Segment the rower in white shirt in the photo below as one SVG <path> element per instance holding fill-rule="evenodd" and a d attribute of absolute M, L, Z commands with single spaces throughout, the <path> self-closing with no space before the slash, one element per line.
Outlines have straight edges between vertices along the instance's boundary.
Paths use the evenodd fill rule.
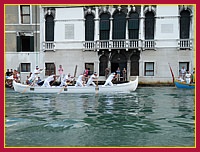
<path fill-rule="evenodd" d="M 92 84 L 93 86 L 97 86 L 96 85 L 93 81 L 98 78 L 97 75 L 96 71 L 95 73 L 91 75 L 86 85 L 86 86 L 90 86 Z"/>
<path fill-rule="evenodd" d="M 104 85 L 102 86 L 107 86 L 108 85 L 113 86 L 112 80 L 116 77 L 116 73 L 114 72 L 115 73 L 111 73 L 107 79 Z"/>

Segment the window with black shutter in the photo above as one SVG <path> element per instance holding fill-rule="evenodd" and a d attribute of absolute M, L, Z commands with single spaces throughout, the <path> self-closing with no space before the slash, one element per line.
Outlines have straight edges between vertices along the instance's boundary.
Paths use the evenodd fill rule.
<path fill-rule="evenodd" d="M 85 26 L 85 40 L 88 41 L 94 41 L 94 16 L 92 14 L 88 14 L 86 17 Z"/>
<path fill-rule="evenodd" d="M 19 33 L 16 38 L 17 40 L 17 52 L 33 52 L 34 50 L 34 37 L 33 35 L 29 33 L 19 32 Z"/>
<path fill-rule="evenodd" d="M 185 10 L 181 12 L 180 15 L 180 39 L 189 39 L 189 33 L 190 29 L 189 31 L 190 27 L 190 12 L 187 10 Z"/>
<path fill-rule="evenodd" d="M 131 13 L 129 16 L 130 18 L 128 20 L 128 25 L 129 35 L 129 39 L 138 39 L 139 37 L 139 14 L 135 12 Z"/>
<path fill-rule="evenodd" d="M 154 39 L 154 23 L 155 25 L 154 13 L 152 12 L 147 12 L 145 15 L 145 39 Z"/>
<path fill-rule="evenodd" d="M 110 15 L 105 13 L 101 15 L 100 18 L 100 40 L 109 40 L 110 26 L 110 20 L 109 19 Z"/>
<path fill-rule="evenodd" d="M 54 41 L 54 19 L 52 15 L 48 15 L 46 16 L 45 27 L 45 41 Z"/>
<path fill-rule="evenodd" d="M 125 39 L 126 27 L 126 17 L 125 13 L 121 12 L 117 12 L 119 13 L 114 14 L 113 19 L 113 33 L 112 37 L 113 36 L 112 38 L 115 39 Z"/>

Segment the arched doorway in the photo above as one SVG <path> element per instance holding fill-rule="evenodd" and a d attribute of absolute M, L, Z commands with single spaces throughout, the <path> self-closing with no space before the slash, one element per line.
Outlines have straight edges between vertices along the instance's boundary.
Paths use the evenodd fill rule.
<path fill-rule="evenodd" d="M 120 53 L 117 53 L 113 55 L 111 61 L 111 72 L 116 72 L 116 71 L 119 66 L 121 73 L 120 71 L 121 78 L 122 76 L 122 71 L 125 67 L 127 70 L 127 60 L 125 55 Z"/>
<path fill-rule="evenodd" d="M 105 76 L 105 69 L 108 68 L 108 58 L 104 55 L 102 55 L 99 60 L 100 61 L 99 66 L 99 75 L 101 76 Z"/>
<path fill-rule="evenodd" d="M 139 64 L 140 54 L 139 53 L 135 53 L 131 56 L 130 61 L 131 59 L 131 71 L 130 75 L 133 76 L 139 76 Z"/>

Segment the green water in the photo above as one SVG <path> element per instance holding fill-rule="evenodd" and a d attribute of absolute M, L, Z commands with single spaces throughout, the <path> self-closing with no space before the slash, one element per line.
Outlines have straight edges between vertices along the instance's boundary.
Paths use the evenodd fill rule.
<path fill-rule="evenodd" d="M 6 131 L 5 136 L 5 143 L 6 147 L 27 147 L 31 146 L 38 147 L 70 147 L 79 146 L 84 147 L 93 146 L 110 147 L 114 146 L 121 147 L 142 147 L 146 146 L 151 147 L 193 147 L 195 143 L 195 97 L 194 90 L 179 89 L 168 87 L 154 88 L 138 88 L 135 92 L 119 94 L 66 94 L 62 94 L 58 95 L 50 94 L 43 95 L 39 94 L 34 95 L 30 94 L 22 94 L 16 93 L 12 90 L 6 89 L 5 122 Z"/>

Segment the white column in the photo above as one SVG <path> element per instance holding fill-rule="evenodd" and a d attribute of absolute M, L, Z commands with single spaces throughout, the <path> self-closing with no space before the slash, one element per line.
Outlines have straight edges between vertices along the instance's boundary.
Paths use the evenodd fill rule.
<path fill-rule="evenodd" d="M 98 11 L 98 7 L 96 7 L 95 10 L 95 35 L 94 39 L 95 41 L 99 40 L 99 20 Z"/>
<path fill-rule="evenodd" d="M 128 17 L 129 11 L 132 9 L 130 8 L 132 7 L 128 6 L 128 11 L 126 19 L 126 40 L 130 39 L 129 38 L 129 36 L 128 33 L 129 35 L 128 28 L 128 21 L 129 15 Z"/>
<path fill-rule="evenodd" d="M 43 50 L 43 43 L 41 42 L 45 42 L 45 12 L 43 7 L 39 6 L 40 20 L 40 24 L 39 22 L 40 26 L 40 35 L 39 33 L 40 37 L 40 43 L 41 41 L 40 46 L 40 52 L 39 63 L 40 61 L 39 66 L 42 68 L 46 67 L 45 66 L 45 52 Z M 41 78 L 43 79 L 45 76 L 45 68 L 44 70 L 40 75 Z"/>
<path fill-rule="evenodd" d="M 139 38 L 140 40 L 144 40 L 144 14 L 143 10 L 144 6 L 142 4 L 141 9 L 141 16 L 140 23 L 140 27 L 139 31 L 140 29 L 139 34 Z M 140 42 L 139 46 L 142 47 L 142 45 Z"/>
<path fill-rule="evenodd" d="M 110 40 L 112 40 L 112 36 L 113 26 L 113 18 L 110 18 Z"/>
<path fill-rule="evenodd" d="M 127 81 L 131 80 L 130 79 L 130 75 L 131 67 L 131 60 L 127 60 Z"/>
<path fill-rule="evenodd" d="M 110 14 L 111 12 L 110 25 L 110 33 L 109 37 L 110 35 L 109 39 L 112 40 L 112 35 L 113 27 L 113 23 L 112 25 L 113 21 L 112 15 L 113 13 L 113 7 L 111 6 L 109 6 Z"/>
<path fill-rule="evenodd" d="M 127 19 L 129 18 L 126 18 L 126 34 L 125 41 L 126 51 L 128 51 L 129 39 L 128 33 L 129 35 L 128 28 L 128 20 Z"/>
<path fill-rule="evenodd" d="M 113 45 L 111 41 L 112 41 L 112 37 L 113 25 L 113 18 L 110 18 L 110 37 L 109 38 L 110 42 L 110 46 L 112 46 Z M 108 50 L 111 51 L 111 49 Z"/>

